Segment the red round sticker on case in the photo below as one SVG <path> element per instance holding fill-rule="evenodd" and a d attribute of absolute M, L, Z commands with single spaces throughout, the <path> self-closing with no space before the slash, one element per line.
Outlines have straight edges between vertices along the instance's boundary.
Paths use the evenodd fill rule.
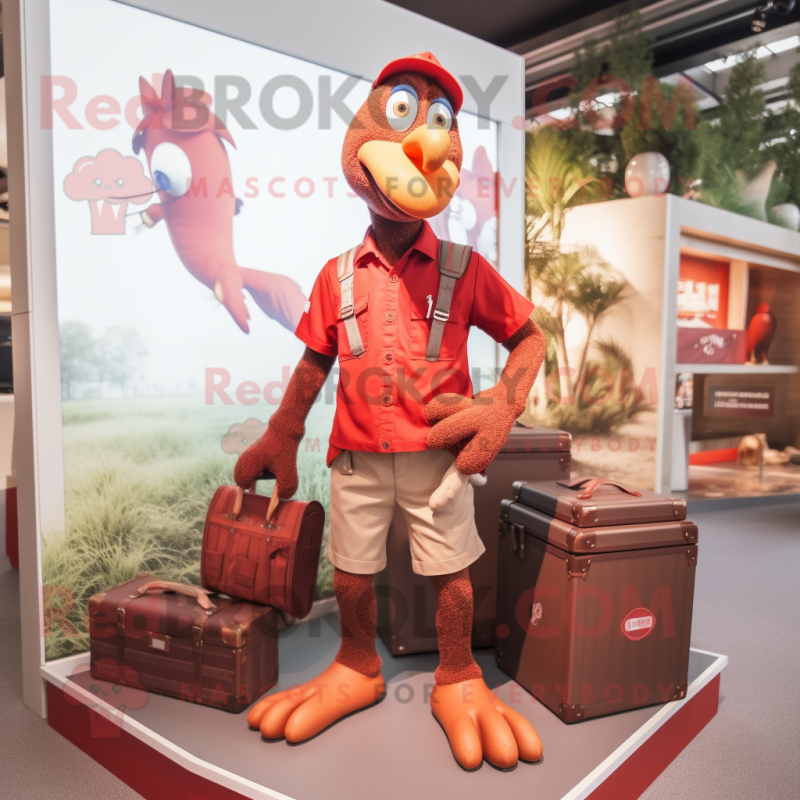
<path fill-rule="evenodd" d="M 629 613 L 623 620 L 621 624 L 622 633 L 631 641 L 638 641 L 643 639 L 649 635 L 655 628 L 656 620 L 655 615 L 646 608 L 636 608 Z"/>

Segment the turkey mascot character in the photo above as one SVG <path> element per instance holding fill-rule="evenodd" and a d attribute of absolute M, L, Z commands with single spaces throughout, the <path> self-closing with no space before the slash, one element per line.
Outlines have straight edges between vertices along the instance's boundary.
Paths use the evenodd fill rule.
<path fill-rule="evenodd" d="M 402 519 L 408 529 L 414 571 L 433 581 L 440 659 L 430 700 L 432 711 L 447 736 L 455 759 L 465 769 L 477 769 L 484 759 L 503 770 L 514 767 L 519 759 L 534 763 L 542 757 L 542 743 L 529 721 L 494 697 L 471 653 L 473 597 L 468 568 L 484 551 L 474 520 L 473 488 L 468 477 L 482 472 L 497 454 L 523 408 L 545 353 L 545 336 L 529 318 L 534 306 L 507 284 L 486 260 L 466 247 L 438 240 L 426 220 L 444 210 L 458 185 L 463 153 L 456 119 L 463 100 L 460 84 L 429 52 L 389 62 L 374 83 L 371 93 L 350 124 L 343 144 L 342 167 L 350 188 L 368 204 L 371 223 L 361 244 L 324 265 L 295 333 L 308 346 L 264 435 L 241 455 L 235 467 L 235 482 L 247 489 L 264 470 L 275 472 L 280 498 L 291 498 L 298 485 L 296 457 L 307 414 L 338 356 L 341 370 L 328 461 L 331 473 L 329 558 L 335 568 L 334 591 L 340 612 L 341 644 L 334 662 L 317 677 L 300 687 L 265 697 L 248 714 L 248 723 L 267 739 L 308 740 L 344 716 L 378 702 L 386 691 L 376 647 L 376 599 L 373 576 L 385 567 L 387 534 L 394 518 Z M 479 327 L 510 351 L 499 384 L 472 397 L 467 354 L 469 326 Z"/>

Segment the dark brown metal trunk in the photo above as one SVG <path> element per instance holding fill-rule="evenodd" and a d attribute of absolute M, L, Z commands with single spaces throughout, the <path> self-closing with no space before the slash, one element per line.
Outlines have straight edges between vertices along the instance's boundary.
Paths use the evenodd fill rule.
<path fill-rule="evenodd" d="M 514 481 L 569 480 L 571 437 L 567 432 L 538 427 L 527 428 L 517 424 L 512 430 L 503 449 L 487 469 L 487 485 L 474 488 L 476 526 L 487 551 L 470 568 L 474 597 L 474 617 L 472 643 L 473 648 L 490 647 L 495 645 L 498 549 L 497 525 L 501 501 L 512 497 Z M 376 588 L 378 596 L 378 632 L 393 655 L 439 651 L 435 625 L 435 604 L 430 579 L 416 574 L 412 570 L 407 531 L 396 527 L 389 534 L 387 568 L 376 576 Z"/>
<path fill-rule="evenodd" d="M 516 488 L 519 502 L 503 502 L 499 570 L 497 663 L 510 675 L 567 723 L 682 698 L 686 696 L 698 534 L 696 525 L 679 518 L 682 504 L 644 494 L 638 498 L 643 518 L 649 519 L 659 507 L 673 515 L 670 521 L 634 523 L 636 502 L 625 502 L 626 523 L 585 527 L 553 517 L 527 505 L 532 500 L 541 509 L 541 497 L 558 499 L 550 508 L 572 508 L 563 501 L 562 488 L 550 482 Z M 583 504 L 603 507 L 603 495 L 610 494 L 606 509 L 618 502 L 611 494 L 620 490 L 604 485 Z M 586 515 L 582 506 L 572 520 L 603 519 L 603 513 Z"/>
<path fill-rule="evenodd" d="M 216 606 L 215 610 L 205 611 L 194 598 L 174 593 L 138 594 L 138 589 L 152 579 L 148 576 L 143 576 L 91 597 L 89 604 L 91 635 L 91 669 L 93 677 L 235 712 L 242 711 L 278 681 L 277 613 L 274 609 L 212 594 L 208 597 Z"/>

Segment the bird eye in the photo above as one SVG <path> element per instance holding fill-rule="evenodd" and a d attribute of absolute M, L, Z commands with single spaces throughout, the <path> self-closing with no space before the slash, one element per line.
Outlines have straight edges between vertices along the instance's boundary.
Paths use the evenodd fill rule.
<path fill-rule="evenodd" d="M 95 187 L 100 187 L 102 184 L 102 179 L 98 177 L 92 181 L 92 185 Z"/>
<path fill-rule="evenodd" d="M 394 87 L 387 102 L 386 111 L 386 116 L 390 126 L 396 131 L 404 131 L 410 128 L 416 118 L 418 107 L 418 102 L 416 94 L 412 87 L 404 85 Z"/>
<path fill-rule="evenodd" d="M 115 181 L 115 185 L 119 188 L 123 187 L 124 183 L 124 179 L 118 177 Z"/>
<path fill-rule="evenodd" d="M 185 151 L 175 144 L 168 142 L 163 142 L 154 149 L 150 161 L 151 172 L 154 182 L 158 189 L 179 198 L 187 193 L 192 177 L 191 164 Z"/>
<path fill-rule="evenodd" d="M 453 117 L 453 112 L 449 103 L 442 98 L 434 101 L 431 105 L 428 111 L 427 122 L 428 126 L 441 127 L 449 131 L 452 125 Z"/>

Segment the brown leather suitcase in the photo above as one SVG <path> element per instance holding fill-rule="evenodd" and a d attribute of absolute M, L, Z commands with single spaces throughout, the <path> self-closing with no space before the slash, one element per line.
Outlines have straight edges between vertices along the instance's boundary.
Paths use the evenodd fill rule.
<path fill-rule="evenodd" d="M 546 482 L 515 485 L 516 500 L 503 501 L 500 528 L 497 665 L 565 722 L 569 723 L 686 697 L 692 612 L 698 548 L 698 527 L 685 519 L 685 502 L 596 478 L 577 482 Z"/>
<path fill-rule="evenodd" d="M 91 671 L 92 677 L 239 713 L 276 684 L 278 676 L 277 612 L 273 609 L 207 593 L 199 587 L 156 581 L 150 575 L 144 575 L 91 597 L 89 601 Z"/>
<path fill-rule="evenodd" d="M 498 541 L 497 528 L 501 501 L 512 496 L 514 482 L 553 479 L 569 479 L 571 459 L 571 437 L 569 433 L 537 426 L 527 427 L 517 424 L 512 429 L 502 450 L 487 469 L 487 482 L 485 486 L 474 488 L 476 526 L 487 551 L 470 567 L 475 607 L 472 638 L 472 647 L 491 647 L 495 646 Z M 375 577 L 378 600 L 378 632 L 392 654 L 399 655 L 438 651 L 435 623 L 435 605 L 430 579 L 413 573 L 407 531 L 397 528 L 389 533 L 387 567 Z"/>
<path fill-rule="evenodd" d="M 325 517 L 323 508 L 319 502 L 290 501 L 276 502 L 277 496 L 269 497 L 226 485 L 218 488 L 210 504 L 205 523 L 201 560 L 201 581 L 205 588 L 256 603 L 266 604 L 299 618 L 307 617 L 315 598 L 317 574 Z"/>

